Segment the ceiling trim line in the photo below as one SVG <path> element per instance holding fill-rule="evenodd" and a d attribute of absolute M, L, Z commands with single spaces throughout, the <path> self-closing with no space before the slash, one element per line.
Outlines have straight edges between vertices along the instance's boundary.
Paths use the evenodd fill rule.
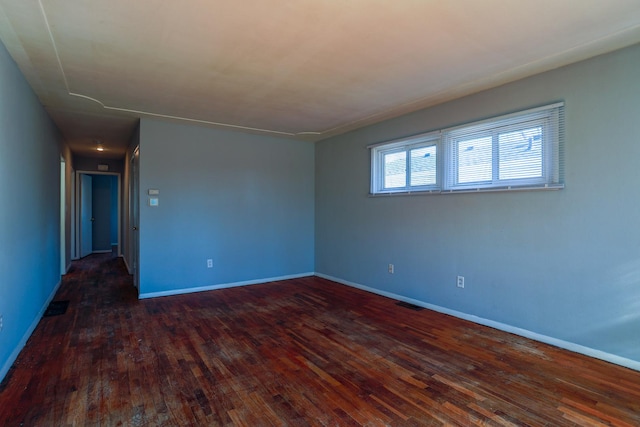
<path fill-rule="evenodd" d="M 102 104 L 100 101 L 94 100 L 102 105 L 104 109 L 138 114 L 143 115 L 177 120 L 211 125 L 258 132 L 291 136 L 299 135 L 301 133 L 294 133 L 264 129 L 245 126 L 222 123 L 199 119 L 157 113 L 117 107 L 112 107 Z M 79 95 L 91 100 L 92 98 L 83 95 Z"/>
<path fill-rule="evenodd" d="M 45 10 L 41 0 L 37 0 L 44 20 L 45 26 L 49 35 L 59 68 L 68 93 L 70 93 L 70 90 L 67 78 L 63 68 L 61 60 L 57 47 L 49 22 L 48 17 Z"/>
<path fill-rule="evenodd" d="M 316 132 L 308 131 L 295 133 L 230 124 L 198 119 L 151 112 L 125 108 L 109 106 L 97 99 L 83 94 L 72 92 L 68 81 L 49 21 L 42 0 L 38 0 L 44 23 L 48 33 L 68 95 L 85 99 L 92 101 L 100 105 L 103 109 L 122 112 L 170 119 L 210 125 L 215 126 L 262 133 L 290 136 L 315 135 L 322 135 L 324 132 Z"/>

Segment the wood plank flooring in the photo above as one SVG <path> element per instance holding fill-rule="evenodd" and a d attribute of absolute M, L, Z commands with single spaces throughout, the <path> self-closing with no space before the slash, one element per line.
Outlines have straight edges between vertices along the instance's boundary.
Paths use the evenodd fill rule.
<path fill-rule="evenodd" d="M 0 426 L 365 426 L 470 425 L 503 426 L 636 426 L 640 425 L 640 373 L 427 310 L 417 311 L 395 305 L 395 301 L 317 278 L 306 278 L 238 288 L 138 301 L 121 260 L 107 255 L 93 255 L 74 264 L 55 299 L 71 301 L 66 315 L 43 318 L 0 388 Z"/>

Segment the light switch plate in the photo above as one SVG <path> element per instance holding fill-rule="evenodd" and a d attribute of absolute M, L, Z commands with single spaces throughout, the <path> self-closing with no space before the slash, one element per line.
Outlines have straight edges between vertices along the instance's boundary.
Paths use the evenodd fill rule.
<path fill-rule="evenodd" d="M 159 205 L 159 198 L 155 197 L 149 197 L 149 206 L 154 207 L 160 206 Z"/>

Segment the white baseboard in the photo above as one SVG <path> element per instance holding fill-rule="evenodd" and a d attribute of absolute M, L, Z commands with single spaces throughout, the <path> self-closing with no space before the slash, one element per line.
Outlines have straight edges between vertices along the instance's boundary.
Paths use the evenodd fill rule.
<path fill-rule="evenodd" d="M 266 283 L 270 282 L 293 279 L 305 277 L 314 276 L 316 273 L 310 272 L 298 274 L 267 278 L 245 281 L 199 287 L 179 289 L 158 292 L 142 293 L 139 295 L 139 299 L 143 299 L 192 293 L 235 287 Z"/>
<path fill-rule="evenodd" d="M 316 276 L 342 284 L 401 301 L 406 302 L 438 312 L 446 314 L 482 325 L 487 326 L 548 344 L 574 352 L 622 366 L 638 371 L 640 371 L 640 361 L 633 360 L 595 349 L 552 337 L 533 332 L 525 329 L 487 319 L 428 303 L 389 292 L 384 291 L 324 274 L 315 272 Z"/>
<path fill-rule="evenodd" d="M 2 381 L 24 347 L 43 316 L 49 304 L 53 299 L 59 288 L 61 286 L 62 280 L 60 280 L 54 288 L 44 303 L 38 314 L 36 316 L 29 327 L 25 332 L 21 340 L 20 340 L 7 360 L 0 370 L 0 382 Z"/>
<path fill-rule="evenodd" d="M 120 255 L 120 258 L 121 256 L 123 260 L 128 273 L 128 274 L 132 275 L 133 274 L 131 269 L 128 264 L 126 257 L 123 256 L 125 255 Z"/>

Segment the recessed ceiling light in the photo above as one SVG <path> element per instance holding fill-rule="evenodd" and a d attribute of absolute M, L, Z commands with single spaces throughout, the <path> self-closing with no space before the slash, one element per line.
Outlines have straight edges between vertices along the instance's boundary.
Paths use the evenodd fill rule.
<path fill-rule="evenodd" d="M 101 152 L 104 151 L 104 148 L 102 144 L 102 140 L 98 139 L 93 139 L 93 141 L 97 146 L 96 150 Z"/>

